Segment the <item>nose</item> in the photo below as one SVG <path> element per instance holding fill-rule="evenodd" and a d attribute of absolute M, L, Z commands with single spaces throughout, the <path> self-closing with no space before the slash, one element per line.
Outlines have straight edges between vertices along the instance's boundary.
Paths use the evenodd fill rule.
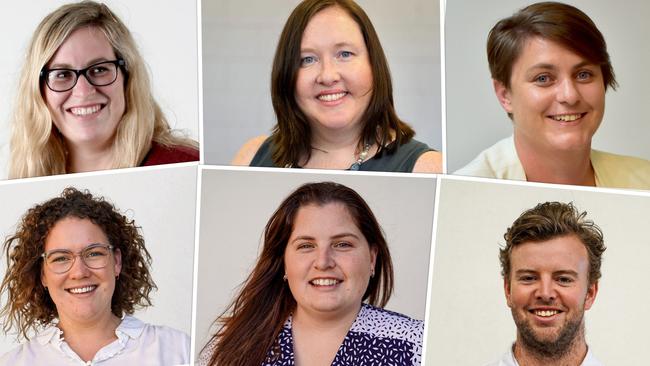
<path fill-rule="evenodd" d="M 548 303 L 554 301 L 557 296 L 556 290 L 555 289 L 555 285 L 554 281 L 550 278 L 542 278 L 539 283 L 536 293 L 536 298 L 541 301 Z"/>
<path fill-rule="evenodd" d="M 74 279 L 78 279 L 88 277 L 90 273 L 90 270 L 83 261 L 81 257 L 77 255 L 69 271 L 69 274 L 70 278 Z"/>
<path fill-rule="evenodd" d="M 72 90 L 73 95 L 83 96 L 91 94 L 96 91 L 96 87 L 89 82 L 85 74 L 80 74 L 75 85 Z"/>
<path fill-rule="evenodd" d="M 332 251 L 330 247 L 325 247 L 319 249 L 317 253 L 317 258 L 315 259 L 314 268 L 321 270 L 326 270 L 335 267 L 335 262 Z"/>
<path fill-rule="evenodd" d="M 570 105 L 575 105 L 580 101 L 581 97 L 580 91 L 572 78 L 566 78 L 558 84 L 558 88 L 556 96 L 558 102 Z"/>
<path fill-rule="evenodd" d="M 340 80 L 340 75 L 336 61 L 330 59 L 326 59 L 321 62 L 320 67 L 319 73 L 316 82 L 324 85 L 329 86 L 334 84 Z"/>

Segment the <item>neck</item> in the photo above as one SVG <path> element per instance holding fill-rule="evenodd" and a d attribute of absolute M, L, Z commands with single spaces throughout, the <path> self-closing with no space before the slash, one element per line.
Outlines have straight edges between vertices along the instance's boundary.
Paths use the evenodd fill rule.
<path fill-rule="evenodd" d="M 299 307 L 295 311 L 292 317 L 292 328 L 297 327 L 301 329 L 308 329 L 316 331 L 337 332 L 347 333 L 359 313 L 361 307 L 361 303 L 357 308 L 336 312 L 321 312 L 305 310 Z"/>
<path fill-rule="evenodd" d="M 364 149 L 364 145 L 360 146 L 360 130 L 359 133 L 353 131 L 349 133 L 347 131 L 334 133 L 330 131 L 316 130 L 312 131 L 311 147 L 312 145 L 311 155 L 308 161 L 303 162 L 301 166 L 308 168 L 333 169 L 347 169 L 359 159 L 360 155 Z M 366 160 L 374 155 L 377 150 L 375 146 L 371 145 L 364 158 Z"/>
<path fill-rule="evenodd" d="M 112 160 L 111 145 L 97 147 L 95 146 L 76 146 L 68 143 L 67 169 L 68 173 L 74 173 L 104 170 L 112 168 Z"/>
<path fill-rule="evenodd" d="M 595 174 L 590 159 L 591 147 L 587 146 L 579 150 L 574 150 L 560 151 L 528 141 L 515 130 L 514 139 L 516 152 L 523 167 L 528 181 L 548 183 L 566 184 L 590 186 L 595 186 Z"/>
<path fill-rule="evenodd" d="M 563 352 L 554 352 L 551 354 L 545 353 L 541 353 L 537 350 L 527 347 L 522 341 L 518 334 L 516 342 L 513 345 L 513 354 L 519 366 L 543 366 L 547 365 L 564 366 L 577 366 L 581 365 L 587 354 L 587 346 L 585 341 L 584 328 L 569 346 L 569 348 Z"/>
<path fill-rule="evenodd" d="M 61 318 L 57 328 L 62 329 L 64 339 L 71 349 L 85 361 L 93 360 L 94 356 L 100 349 L 114 341 L 117 337 L 115 333 L 116 329 L 122 320 L 111 313 L 98 319 L 90 321 L 82 322 L 69 321 Z"/>

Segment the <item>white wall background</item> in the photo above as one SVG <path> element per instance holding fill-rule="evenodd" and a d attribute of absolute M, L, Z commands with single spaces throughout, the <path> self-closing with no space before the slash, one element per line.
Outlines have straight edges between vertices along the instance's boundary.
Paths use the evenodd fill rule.
<path fill-rule="evenodd" d="M 498 20 L 510 16 L 517 10 L 536 1 L 526 0 L 504 0 L 494 1 L 472 0 L 454 0 L 447 2 L 445 23 L 446 61 L 447 153 L 448 171 L 452 172 L 467 164 L 483 150 L 512 133 L 511 121 L 498 103 L 493 91 L 486 53 L 486 45 L 488 32 Z M 593 140 L 593 147 L 604 151 L 650 159 L 650 145 L 646 142 L 650 134 L 650 120 L 645 107 L 650 99 L 650 73 L 644 71 L 650 62 L 650 49 L 647 45 L 647 36 L 650 32 L 650 23 L 646 20 L 650 12 L 650 3 L 639 0 L 620 2 L 605 0 L 567 0 L 566 2 L 579 8 L 593 20 L 605 38 L 613 67 L 620 86 L 616 91 L 610 89 L 606 95 L 606 111 L 601 125 Z"/>
<path fill-rule="evenodd" d="M 611 190 L 566 189 L 550 188 L 546 185 L 494 183 L 489 181 L 476 182 L 447 179 L 440 184 L 439 213 L 433 275 L 430 285 L 431 296 L 426 357 L 426 365 L 484 365 L 499 358 L 510 346 L 515 339 L 516 329 L 505 300 L 498 256 L 499 246 L 505 244 L 503 236 L 506 230 L 521 213 L 541 202 L 551 201 L 572 202 L 602 229 L 607 249 L 603 255 L 602 274 L 597 297 L 593 307 L 585 313 L 587 342 L 598 359 L 606 365 L 647 365 L 647 353 L 649 320 L 646 315 L 649 298 L 647 280 L 650 276 L 650 239 L 647 234 L 650 195 L 613 194 Z"/>
<path fill-rule="evenodd" d="M 209 164 L 229 164 L 241 145 L 249 139 L 261 135 L 268 135 L 275 122 L 270 93 L 270 78 L 274 53 L 283 25 L 299 0 L 251 0 L 247 1 L 221 0 L 217 1 L 203 1 L 202 9 L 204 141 L 205 161 Z M 393 94 L 398 115 L 412 126 L 417 133 L 416 138 L 438 150 L 442 150 L 440 97 L 439 5 L 437 1 L 425 0 L 411 0 L 401 3 L 388 0 L 358 0 L 372 21 L 378 34 L 390 66 L 393 82 Z"/>
<path fill-rule="evenodd" d="M 334 181 L 345 185 L 357 191 L 369 205 L 383 229 L 391 252 L 395 274 L 395 292 L 386 308 L 419 319 L 424 319 L 428 267 L 432 228 L 435 191 L 435 176 L 404 177 L 356 174 L 316 174 L 309 172 L 296 172 L 258 171 L 201 169 L 201 182 L 199 248 L 195 338 L 197 355 L 211 335 L 210 328 L 213 322 L 226 308 L 237 294 L 239 286 L 245 279 L 253 268 L 262 245 L 261 241 L 264 227 L 275 210 L 290 193 L 301 185 L 308 182 Z"/>
<path fill-rule="evenodd" d="M 167 117 L 172 128 L 184 130 L 192 138 L 198 141 L 199 130 L 198 113 L 197 7 L 195 2 L 180 0 L 165 0 L 161 1 L 147 0 L 130 1 L 126 0 L 102 0 L 129 28 L 149 69 L 155 98 Z M 45 16 L 70 0 L 27 0 L 23 1 L 4 1 L 0 6 L 0 47 L 0 131 L 0 178 L 6 178 L 7 174 L 6 169 L 9 151 L 8 147 L 10 135 L 9 123 L 21 68 L 32 35 L 36 27 Z"/>
<path fill-rule="evenodd" d="M 32 179 L 18 183 L 14 181 L 0 183 L 0 201 L 2 205 L 0 212 L 0 236 L 3 240 L 14 232 L 21 218 L 29 208 L 60 195 L 64 187 L 73 186 L 79 189 L 87 189 L 95 196 L 102 196 L 116 206 L 118 210 L 141 227 L 146 246 L 152 258 L 152 277 L 159 289 L 151 294 L 153 306 L 135 312 L 135 316 L 149 323 L 170 326 L 190 334 L 191 324 L 194 237 L 197 167 L 193 166 L 127 169 L 108 173 L 58 176 L 44 179 Z M 17 346 L 15 336 L 0 334 L 0 355 Z M 3 252 L 0 258 L 0 272 L 4 276 L 6 269 L 6 258 Z M 4 304 L 8 300 L 3 297 L 0 301 Z"/>

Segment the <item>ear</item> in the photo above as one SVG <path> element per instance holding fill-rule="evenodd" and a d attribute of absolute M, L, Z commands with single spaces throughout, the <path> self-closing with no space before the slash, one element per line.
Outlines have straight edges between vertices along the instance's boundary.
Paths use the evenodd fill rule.
<path fill-rule="evenodd" d="M 48 288 L 46 278 L 44 273 L 44 269 L 42 265 L 41 267 L 40 276 L 41 283 L 44 288 Z"/>
<path fill-rule="evenodd" d="M 504 291 L 508 307 L 512 308 L 511 299 L 511 289 L 510 285 L 509 280 L 504 277 L 503 281 L 504 285 Z"/>
<path fill-rule="evenodd" d="M 122 263 L 121 252 L 119 248 L 116 248 L 114 251 L 115 266 L 114 264 L 115 277 L 121 273 Z"/>
<path fill-rule="evenodd" d="M 510 92 L 506 86 L 500 81 L 492 79 L 494 91 L 500 104 L 507 113 L 512 113 L 511 98 Z"/>
<path fill-rule="evenodd" d="M 589 285 L 585 299 L 584 306 L 584 310 L 589 310 L 592 306 L 595 300 L 598 290 L 598 283 L 597 281 L 594 283 Z"/>
<path fill-rule="evenodd" d="M 378 253 L 377 246 L 375 245 L 371 246 L 370 247 L 370 255 L 371 267 L 373 273 L 376 265 L 377 251 Z"/>

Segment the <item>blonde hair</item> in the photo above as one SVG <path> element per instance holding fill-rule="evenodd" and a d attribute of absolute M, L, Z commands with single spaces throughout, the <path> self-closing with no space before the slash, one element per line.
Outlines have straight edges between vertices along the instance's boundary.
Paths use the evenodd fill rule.
<path fill-rule="evenodd" d="M 52 117 L 42 94 L 43 85 L 40 78 L 40 72 L 72 32 L 83 27 L 93 27 L 101 30 L 113 48 L 117 57 L 123 59 L 127 65 L 122 70 L 125 81 L 124 89 L 126 108 L 116 131 L 111 151 L 113 168 L 120 168 L 138 166 L 151 148 L 152 141 L 166 146 L 177 145 L 197 147 L 197 143 L 191 139 L 174 135 L 161 109 L 153 98 L 147 69 L 134 40 L 126 26 L 106 5 L 89 0 L 62 6 L 44 18 L 35 31 L 30 43 L 20 78 L 13 116 L 13 128 L 10 147 L 11 158 L 8 178 L 21 178 L 66 173 L 67 151 L 63 137 L 52 122 Z"/>

